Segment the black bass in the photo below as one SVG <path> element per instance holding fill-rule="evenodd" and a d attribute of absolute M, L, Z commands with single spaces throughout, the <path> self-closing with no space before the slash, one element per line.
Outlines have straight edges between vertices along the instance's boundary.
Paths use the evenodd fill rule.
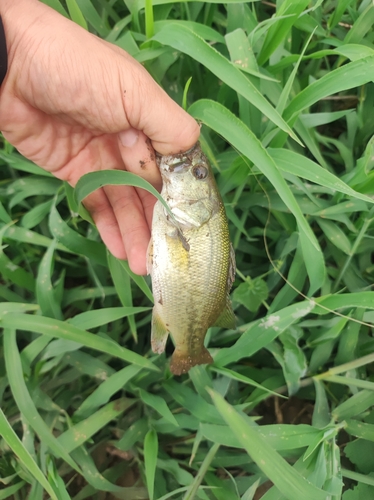
<path fill-rule="evenodd" d="M 148 252 L 148 272 L 151 276 L 154 300 L 152 323 L 152 350 L 158 354 L 164 351 L 169 332 L 174 340 L 175 347 L 170 366 L 172 373 L 179 375 L 186 372 L 193 366 L 212 362 L 212 357 L 204 346 L 204 339 L 208 328 L 212 326 L 235 328 L 235 319 L 229 296 L 235 273 L 235 256 L 229 237 L 228 223 L 223 203 L 208 161 L 198 142 L 192 149 L 184 153 L 159 157 L 158 162 L 163 182 L 162 195 L 168 204 L 175 220 L 168 213 L 159 201 L 155 204 L 152 227 L 152 237 Z"/>

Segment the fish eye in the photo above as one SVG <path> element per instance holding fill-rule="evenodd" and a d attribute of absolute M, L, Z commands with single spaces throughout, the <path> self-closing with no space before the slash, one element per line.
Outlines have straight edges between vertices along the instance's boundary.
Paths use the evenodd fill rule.
<path fill-rule="evenodd" d="M 201 165 L 198 165 L 194 167 L 192 171 L 193 174 L 196 179 L 201 180 L 205 179 L 208 175 L 208 170 L 205 166 Z"/>

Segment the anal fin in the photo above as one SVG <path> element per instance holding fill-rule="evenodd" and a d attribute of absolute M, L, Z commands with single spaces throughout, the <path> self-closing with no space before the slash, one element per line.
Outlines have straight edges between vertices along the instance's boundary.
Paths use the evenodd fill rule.
<path fill-rule="evenodd" d="M 169 333 L 164 323 L 157 312 L 155 307 L 153 308 L 152 321 L 151 340 L 152 352 L 160 354 L 164 352 L 166 343 Z"/>

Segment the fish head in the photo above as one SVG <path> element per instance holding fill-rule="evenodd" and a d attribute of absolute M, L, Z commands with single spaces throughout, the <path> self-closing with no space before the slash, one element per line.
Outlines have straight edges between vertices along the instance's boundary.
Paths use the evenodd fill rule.
<path fill-rule="evenodd" d="M 178 154 L 161 156 L 156 159 L 160 170 L 163 182 L 163 189 L 162 193 L 165 198 L 176 199 L 198 200 L 210 197 L 212 189 L 215 185 L 213 174 L 208 160 L 202 151 L 199 143 L 196 143 L 194 147 L 187 151 Z"/>

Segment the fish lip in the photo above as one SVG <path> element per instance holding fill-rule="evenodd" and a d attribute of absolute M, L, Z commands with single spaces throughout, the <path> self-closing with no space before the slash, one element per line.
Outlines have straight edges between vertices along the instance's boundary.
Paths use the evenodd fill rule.
<path fill-rule="evenodd" d="M 198 141 L 189 149 L 176 154 L 162 155 L 156 151 L 156 163 L 161 171 L 173 173 L 176 170 L 173 168 L 173 164 L 186 162 L 186 168 L 189 168 L 193 164 L 195 164 L 193 160 L 194 160 L 195 155 L 199 157 L 199 161 L 195 163 L 204 163 L 205 156 L 203 155 L 199 141 Z"/>

